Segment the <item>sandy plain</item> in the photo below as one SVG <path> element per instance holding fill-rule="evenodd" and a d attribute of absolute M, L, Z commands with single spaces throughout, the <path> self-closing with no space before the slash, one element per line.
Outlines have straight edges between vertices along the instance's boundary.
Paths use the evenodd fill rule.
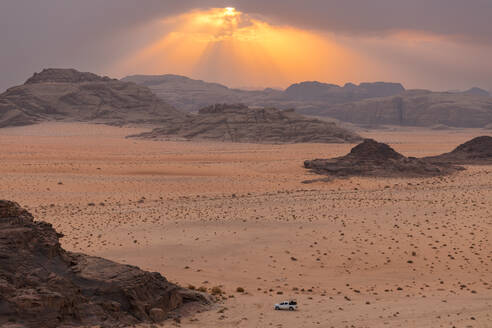
<path fill-rule="evenodd" d="M 131 140 L 123 137 L 145 130 L 73 123 L 46 123 L 34 126 L 0 129 L 0 198 L 16 201 L 30 210 L 38 220 L 48 221 L 66 235 L 62 240 L 63 247 L 160 272 L 170 280 L 184 286 L 221 287 L 225 298 L 210 311 L 196 314 L 176 322 L 166 322 L 163 326 L 200 327 L 469 327 L 492 328 L 492 166 L 467 167 L 466 171 L 448 177 L 424 179 L 389 179 L 355 178 L 331 182 L 301 183 L 318 177 L 303 169 L 303 160 L 344 155 L 353 146 L 322 144 L 267 145 Z M 491 135 L 491 130 L 463 130 L 441 131 L 400 129 L 360 132 L 364 136 L 388 143 L 407 156 L 424 156 L 443 153 L 478 135 Z M 294 298 L 301 304 L 298 312 L 274 312 L 273 303 Z M 244 288 L 244 293 L 237 293 L 238 286 Z"/>

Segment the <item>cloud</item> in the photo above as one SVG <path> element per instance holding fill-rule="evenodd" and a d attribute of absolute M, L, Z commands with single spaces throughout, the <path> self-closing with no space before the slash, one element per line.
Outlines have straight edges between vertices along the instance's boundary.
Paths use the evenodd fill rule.
<path fill-rule="evenodd" d="M 45 0 L 41 1 L 21 0 L 1 0 L 0 5 L 0 90 L 22 82 L 34 72 L 46 67 L 73 67 L 107 75 L 116 62 L 140 49 L 147 47 L 166 35 L 165 26 L 160 30 L 149 29 L 164 19 L 179 16 L 192 10 L 207 10 L 211 8 L 232 6 L 258 20 L 267 22 L 272 26 L 291 28 L 318 36 L 326 34 L 327 40 L 336 41 L 338 46 L 353 49 L 371 65 L 360 72 L 360 78 L 377 80 L 384 79 L 398 80 L 410 85 L 445 89 L 478 85 L 492 90 L 492 68 L 488 56 L 492 42 L 492 0 L 434 0 L 430 1 L 418 0 L 407 1 L 391 0 L 303 0 L 227 0 L 103 0 Z M 332 77 L 328 73 L 324 79 L 330 83 Z M 347 79 L 353 76 L 347 72 Z"/>

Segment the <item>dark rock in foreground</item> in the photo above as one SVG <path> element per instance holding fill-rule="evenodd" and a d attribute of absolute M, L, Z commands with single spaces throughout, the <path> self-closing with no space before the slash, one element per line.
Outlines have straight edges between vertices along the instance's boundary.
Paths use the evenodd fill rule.
<path fill-rule="evenodd" d="M 163 124 L 163 126 L 148 133 L 144 133 L 133 137 L 154 138 L 178 137 L 188 140 L 204 140 L 238 142 L 265 143 L 333 143 L 356 142 L 362 140 L 360 136 L 333 123 L 303 116 L 296 113 L 292 110 L 280 110 L 272 108 L 266 108 L 256 109 L 241 105 L 218 104 L 201 109 L 197 115 L 190 115 L 189 119 L 181 125 L 169 124 Z"/>
<path fill-rule="evenodd" d="M 316 173 L 336 177 L 364 176 L 373 177 L 428 177 L 446 175 L 462 169 L 462 168 L 447 164 L 435 164 L 425 160 L 412 157 L 406 157 L 396 151 L 386 144 L 377 142 L 371 139 L 366 139 L 364 142 L 354 147 L 348 155 L 341 157 L 330 159 L 317 159 L 304 162 L 304 166 Z"/>
<path fill-rule="evenodd" d="M 34 222 L 32 215 L 15 203 L 7 201 L 0 201 L 0 326 L 11 324 L 18 324 L 22 327 L 90 326 L 99 325 L 106 327 L 126 326 L 142 322 L 159 322 L 173 314 L 176 309 L 202 307 L 211 301 L 205 294 L 189 291 L 171 283 L 158 273 L 145 272 L 134 266 L 122 265 L 100 258 L 68 252 L 62 249 L 59 242 L 60 235 L 46 222 Z"/>
<path fill-rule="evenodd" d="M 462 165 L 470 164 L 473 165 L 477 165 L 492 164 L 492 136 L 479 136 L 459 146 L 451 152 L 436 156 L 426 158 L 430 161 L 436 163 L 446 163 Z"/>
<path fill-rule="evenodd" d="M 22 85 L 10 88 L 4 93 L 0 95 L 0 128 L 5 127 L 27 125 L 45 121 L 76 121 L 102 123 L 115 125 L 138 124 L 157 124 L 161 122 L 179 122 L 184 119 L 185 115 L 154 95 L 147 87 L 128 82 L 123 82 L 89 73 L 80 72 L 73 69 L 46 69 L 39 73 L 36 73 Z"/>

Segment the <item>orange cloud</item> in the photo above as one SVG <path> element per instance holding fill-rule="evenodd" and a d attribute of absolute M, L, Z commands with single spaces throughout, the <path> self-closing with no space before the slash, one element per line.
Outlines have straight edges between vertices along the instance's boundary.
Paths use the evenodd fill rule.
<path fill-rule="evenodd" d="M 316 79 L 333 82 L 341 82 L 349 78 L 357 80 L 357 73 L 364 61 L 361 57 L 336 42 L 329 36 L 288 26 L 275 26 L 259 19 L 251 17 L 232 8 L 215 8 L 205 11 L 194 11 L 161 21 L 158 27 L 169 31 L 163 37 L 120 62 L 116 65 L 115 70 L 120 72 L 153 74 L 168 73 L 181 74 L 236 86 L 285 86 L 293 82 Z"/>

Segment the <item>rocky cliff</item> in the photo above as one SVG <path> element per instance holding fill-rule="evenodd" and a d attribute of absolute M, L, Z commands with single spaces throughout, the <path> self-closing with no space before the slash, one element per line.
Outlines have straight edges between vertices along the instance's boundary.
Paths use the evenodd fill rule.
<path fill-rule="evenodd" d="M 14 202 L 0 200 L 0 326 L 18 324 L 14 327 L 31 327 L 88 326 L 121 327 L 143 322 L 161 322 L 182 307 L 202 306 L 210 303 L 209 296 L 184 289 L 169 282 L 158 273 L 145 272 L 134 266 L 122 265 L 100 258 L 64 251 L 59 242 L 60 235 L 46 222 L 34 222 L 33 216 Z"/>

